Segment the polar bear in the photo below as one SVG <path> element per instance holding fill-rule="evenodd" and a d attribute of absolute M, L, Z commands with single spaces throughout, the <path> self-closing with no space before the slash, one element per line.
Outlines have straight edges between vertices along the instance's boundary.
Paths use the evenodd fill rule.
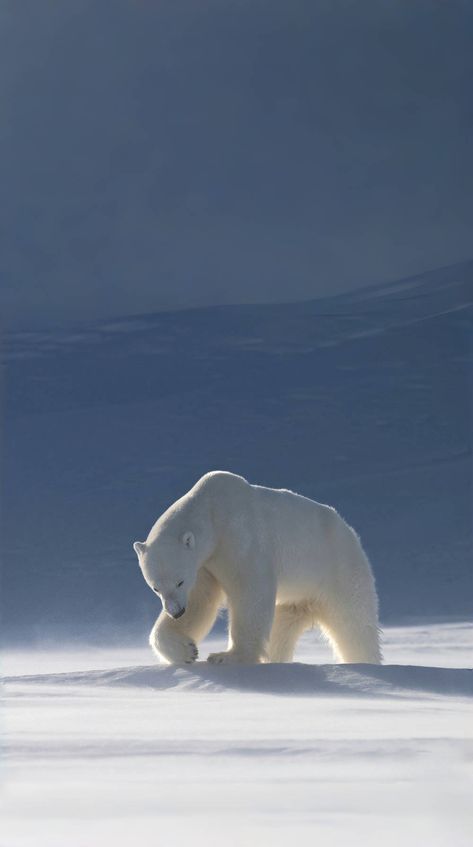
<path fill-rule="evenodd" d="M 208 656 L 209 663 L 291 662 L 298 639 L 306 628 L 318 625 L 327 636 L 339 661 L 349 663 L 377 663 L 381 661 L 376 590 L 370 565 L 356 534 L 333 508 L 284 489 L 278 490 L 250 484 L 242 477 L 226 471 L 214 471 L 203 476 L 191 490 L 169 507 L 153 526 L 146 541 L 133 543 L 147 585 L 161 598 L 163 609 L 150 634 L 150 644 L 157 655 L 169 663 L 191 663 L 198 657 L 197 645 L 211 629 L 220 607 L 227 605 L 229 612 L 228 650 Z"/>

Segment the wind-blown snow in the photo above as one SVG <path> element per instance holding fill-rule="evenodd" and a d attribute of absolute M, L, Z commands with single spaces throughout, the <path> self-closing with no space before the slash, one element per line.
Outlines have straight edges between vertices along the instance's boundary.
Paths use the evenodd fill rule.
<path fill-rule="evenodd" d="M 149 666 L 150 652 L 128 650 L 124 658 L 149 664 L 120 668 L 120 651 L 43 654 L 4 654 L 6 747 L 2 795 L 2 843 L 9 847 L 101 847 L 105 843 L 126 847 L 139 841 L 172 844 L 286 845 L 288 838 L 341 847 L 349 843 L 443 847 L 468 845 L 472 781 L 470 768 L 473 673 L 462 665 L 471 649 L 471 628 L 459 624 L 387 629 L 384 643 L 388 664 L 382 667 L 317 665 L 307 663 L 326 655 L 311 633 L 301 643 L 298 664 L 251 667 L 212 667 L 203 662 L 187 667 Z M 428 655 L 432 666 L 413 664 Z M 412 665 L 396 664 L 406 659 L 409 644 Z"/>

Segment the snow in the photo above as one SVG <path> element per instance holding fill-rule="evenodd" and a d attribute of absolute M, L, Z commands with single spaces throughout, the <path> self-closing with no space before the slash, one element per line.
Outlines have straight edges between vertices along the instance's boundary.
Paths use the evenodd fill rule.
<path fill-rule="evenodd" d="M 468 668 L 473 638 L 471 627 L 463 622 L 387 628 L 385 635 L 385 666 L 333 666 L 326 645 L 310 632 L 303 638 L 295 664 L 252 667 L 214 667 L 203 661 L 188 667 L 152 666 L 152 652 L 143 648 L 4 652 L 2 659 L 5 687 L 6 752 L 2 795 L 2 847 L 93 847 L 107 843 L 122 847 L 139 841 L 168 844 L 283 845 L 291 838 L 339 846 L 363 841 L 366 845 L 467 845 L 472 780 L 468 757 L 471 747 L 472 672 Z M 203 655 L 221 644 L 214 638 L 207 641 Z"/>

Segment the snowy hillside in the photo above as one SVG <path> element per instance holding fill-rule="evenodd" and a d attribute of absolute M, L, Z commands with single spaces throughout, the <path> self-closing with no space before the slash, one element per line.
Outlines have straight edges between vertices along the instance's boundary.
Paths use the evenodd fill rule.
<path fill-rule="evenodd" d="M 471 422 L 468 392 L 472 349 L 468 347 L 473 283 L 470 265 L 390 290 L 282 307 L 234 307 L 164 315 L 78 328 L 77 332 L 13 337 L 8 342 L 6 468 L 7 593 L 12 590 L 17 622 L 19 605 L 29 612 L 30 621 L 57 621 L 63 604 L 83 623 L 132 617 L 148 599 L 137 577 L 129 541 L 144 534 L 160 510 L 210 467 L 226 467 L 264 484 L 287 486 L 336 505 L 359 530 L 375 565 L 384 616 L 459 614 L 467 612 L 471 505 Z M 20 562 L 35 586 L 33 619 L 16 567 Z M 398 591 L 407 579 L 414 596 L 400 601 Z M 25 510 L 28 515 L 28 533 L 23 530 Z M 54 579 L 54 595 L 50 600 L 50 579 Z"/>
<path fill-rule="evenodd" d="M 290 488 L 336 507 L 358 530 L 374 565 L 384 621 L 467 616 L 471 613 L 473 262 L 383 287 L 302 304 L 222 307 L 79 325 L 74 330 L 10 334 L 5 343 L 7 413 L 4 426 L 4 631 L 11 639 L 54 636 L 67 624 L 67 637 L 144 637 L 158 609 L 140 576 L 130 542 L 145 535 L 158 514 L 208 469 L 223 468 L 242 474 L 252 482 Z"/>

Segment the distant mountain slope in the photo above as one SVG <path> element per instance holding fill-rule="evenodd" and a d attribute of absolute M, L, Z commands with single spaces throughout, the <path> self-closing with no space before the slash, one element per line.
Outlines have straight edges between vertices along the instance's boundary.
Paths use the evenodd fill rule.
<path fill-rule="evenodd" d="M 10 334 L 5 345 L 7 410 L 4 437 L 4 627 L 13 638 L 63 629 L 88 636 L 115 629 L 144 632 L 157 608 L 138 571 L 130 542 L 144 535 L 159 513 L 208 469 L 225 468 L 242 474 L 252 481 L 295 490 L 334 505 L 358 529 L 376 572 L 384 620 L 425 617 L 466 616 L 471 612 L 473 285 L 473 262 L 379 288 L 298 304 L 222 307 L 147 316 L 77 326 L 74 330 Z"/>
<path fill-rule="evenodd" d="M 188 304 L 201 307 L 216 303 L 298 300 L 367 281 L 374 282 L 405 276 L 421 267 L 436 267 L 469 256 L 473 218 L 473 170 L 471 166 L 471 104 L 473 5 L 463 0 L 436 2 L 313 0 L 268 0 L 149 2 L 82 0 L 12 0 L 0 3 L 0 92 L 2 108 L 0 171 L 0 318 L 16 329 L 137 311 L 148 312 Z"/>

